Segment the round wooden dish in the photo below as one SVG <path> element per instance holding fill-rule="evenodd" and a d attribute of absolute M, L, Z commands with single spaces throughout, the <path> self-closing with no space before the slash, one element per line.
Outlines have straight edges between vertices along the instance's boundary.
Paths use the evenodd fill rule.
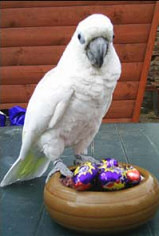
<path fill-rule="evenodd" d="M 140 172 L 144 176 L 144 180 L 140 184 L 130 188 L 122 190 L 110 192 L 81 191 L 77 191 L 71 188 L 63 186 L 63 185 L 60 181 L 60 173 L 58 172 L 52 176 L 48 182 L 45 186 L 44 193 L 44 201 L 47 209 L 50 215 L 56 222 L 65 227 L 78 231 L 93 233 L 112 233 L 119 232 L 131 229 L 136 227 L 144 223 L 153 217 L 159 205 L 159 185 L 155 177 L 150 173 L 144 169 L 137 166 L 135 166 Z"/>

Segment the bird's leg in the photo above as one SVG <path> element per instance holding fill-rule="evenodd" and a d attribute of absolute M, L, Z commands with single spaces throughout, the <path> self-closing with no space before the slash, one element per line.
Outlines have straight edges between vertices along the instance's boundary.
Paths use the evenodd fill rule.
<path fill-rule="evenodd" d="M 56 159 L 58 160 L 55 160 L 53 164 L 54 164 L 54 167 L 53 168 L 49 173 L 47 177 L 46 182 L 47 183 L 49 179 L 52 175 L 58 171 L 60 171 L 61 174 L 65 176 L 70 176 L 71 178 L 73 174 L 72 171 L 70 171 L 68 167 L 63 163 L 61 159 Z"/>
<path fill-rule="evenodd" d="M 87 149 L 84 150 L 83 154 L 76 153 L 75 156 L 74 164 L 76 165 L 81 164 L 88 161 L 94 163 L 98 164 L 100 162 L 93 157 L 94 155 L 94 138 L 92 142 L 90 145 L 91 152 L 91 156 L 87 156 Z"/>
<path fill-rule="evenodd" d="M 75 165 L 83 164 L 83 163 L 88 161 L 92 163 L 99 164 L 99 160 L 97 160 L 91 156 L 82 155 L 78 154 L 76 154 L 75 157 L 76 158 L 74 162 Z"/>
<path fill-rule="evenodd" d="M 94 147 L 94 139 L 93 139 L 90 145 L 91 153 L 92 158 L 94 155 L 95 148 Z"/>

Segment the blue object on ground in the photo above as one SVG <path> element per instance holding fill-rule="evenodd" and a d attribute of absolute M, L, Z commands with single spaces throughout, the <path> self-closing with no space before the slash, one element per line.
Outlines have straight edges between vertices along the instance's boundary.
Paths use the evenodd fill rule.
<path fill-rule="evenodd" d="M 10 124 L 13 125 L 19 126 L 24 124 L 25 115 L 26 111 L 26 109 L 19 106 L 15 106 L 9 109 L 9 114 Z"/>
<path fill-rule="evenodd" d="M 0 127 L 6 126 L 5 125 L 6 119 L 6 115 L 4 113 L 0 111 Z"/>

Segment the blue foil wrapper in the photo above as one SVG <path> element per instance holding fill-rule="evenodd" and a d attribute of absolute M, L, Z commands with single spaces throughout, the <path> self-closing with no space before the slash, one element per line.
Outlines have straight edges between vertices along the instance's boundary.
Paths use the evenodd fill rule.
<path fill-rule="evenodd" d="M 14 125 L 19 126 L 24 124 L 25 115 L 26 111 L 27 110 L 19 106 L 15 106 L 9 109 L 9 116 L 11 125 Z"/>

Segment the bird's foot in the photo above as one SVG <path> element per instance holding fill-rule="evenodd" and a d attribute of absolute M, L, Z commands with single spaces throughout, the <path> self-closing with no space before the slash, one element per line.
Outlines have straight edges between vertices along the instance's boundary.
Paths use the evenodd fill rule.
<path fill-rule="evenodd" d="M 63 163 L 61 159 L 57 159 L 59 160 L 54 161 L 54 166 L 53 168 L 49 173 L 47 177 L 46 182 L 47 183 L 49 179 L 52 175 L 58 171 L 60 171 L 60 172 L 62 175 L 72 177 L 73 175 L 72 171 L 70 171 L 68 167 Z"/>
<path fill-rule="evenodd" d="M 82 164 L 89 161 L 90 162 L 97 164 L 99 164 L 100 161 L 95 159 L 96 158 L 94 158 L 90 156 L 82 155 L 75 155 L 76 160 L 75 158 L 74 163 L 76 165 Z"/>

